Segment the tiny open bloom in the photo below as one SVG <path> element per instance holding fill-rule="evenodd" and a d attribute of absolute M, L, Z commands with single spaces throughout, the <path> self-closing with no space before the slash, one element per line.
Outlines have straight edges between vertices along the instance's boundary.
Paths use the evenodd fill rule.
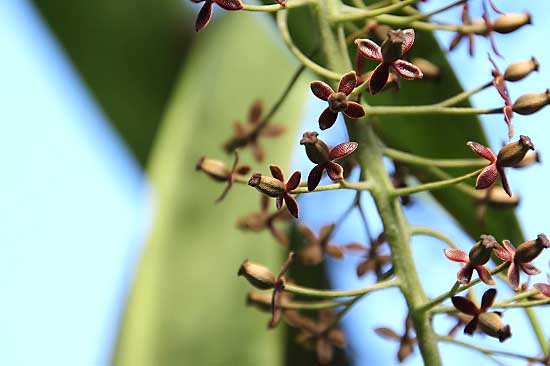
<path fill-rule="evenodd" d="M 462 284 L 466 284 L 470 283 L 472 275 L 475 269 L 478 274 L 479 278 L 488 285 L 493 285 L 495 284 L 490 273 L 484 265 L 474 265 L 470 263 L 469 255 L 462 251 L 461 250 L 448 248 L 444 250 L 445 256 L 449 259 L 456 262 L 464 263 L 457 273 L 457 281 Z"/>
<path fill-rule="evenodd" d="M 227 186 L 216 201 L 216 202 L 220 202 L 225 198 L 232 187 L 236 176 L 242 176 L 247 174 L 250 170 L 250 166 L 246 165 L 239 165 L 239 156 L 237 151 L 235 149 L 234 156 L 233 167 L 229 170 L 225 163 L 221 161 L 205 157 L 201 157 L 196 164 L 196 170 L 202 171 L 216 181 L 227 182 Z"/>
<path fill-rule="evenodd" d="M 540 234 L 537 239 L 520 244 L 516 249 L 509 240 L 503 240 L 503 246 L 499 246 L 495 251 L 495 254 L 504 261 L 510 263 L 508 270 L 508 277 L 510 284 L 514 290 L 518 290 L 520 287 L 520 269 L 529 276 L 541 273 L 540 269 L 533 265 L 530 261 L 540 254 L 542 250 L 550 246 L 548 240 L 544 234 Z"/>
<path fill-rule="evenodd" d="M 415 344 L 417 343 L 416 338 L 409 333 L 412 327 L 412 322 L 408 316 L 405 323 L 405 331 L 403 335 L 400 335 L 392 329 L 385 327 L 380 327 L 375 329 L 375 332 L 380 336 L 387 339 L 391 340 L 395 340 L 399 342 L 399 347 L 397 353 L 397 358 L 399 362 L 402 362 L 409 356 L 413 353 Z"/>
<path fill-rule="evenodd" d="M 342 258 L 344 255 L 344 251 L 342 247 L 330 244 L 330 237 L 336 226 L 335 224 L 326 225 L 321 228 L 318 237 L 312 232 L 310 228 L 304 225 L 298 225 L 298 230 L 305 240 L 304 244 L 299 251 L 298 255 L 303 263 L 306 265 L 318 265 L 323 259 L 325 254 L 338 259 Z"/>
<path fill-rule="evenodd" d="M 453 51 L 460 43 L 464 38 L 468 38 L 469 53 L 472 57 L 474 53 L 474 33 L 466 33 L 458 32 L 452 39 L 449 47 L 449 51 Z M 467 1 L 462 8 L 461 16 L 462 24 L 466 26 L 470 26 L 474 24 L 469 14 L 469 7 Z"/>
<path fill-rule="evenodd" d="M 409 62 L 402 60 L 403 55 L 409 51 L 413 44 L 415 39 L 415 34 L 413 29 L 407 29 L 403 30 L 392 30 L 388 32 L 386 40 L 379 46 L 371 40 L 367 39 L 356 39 L 355 44 L 360 55 L 367 58 L 381 62 L 375 69 L 371 76 L 369 84 L 369 90 L 372 95 L 382 91 L 388 79 L 390 68 L 393 68 L 398 75 L 407 80 L 421 79 L 423 75 L 422 71 L 415 65 Z"/>
<path fill-rule="evenodd" d="M 505 104 L 503 111 L 504 119 L 508 127 L 508 136 L 511 138 L 513 135 L 514 130 L 511 121 L 513 114 L 512 108 L 512 104 L 507 87 L 506 88 L 505 78 L 500 72 L 496 64 L 492 58 L 489 53 L 488 57 L 493 66 L 492 74 L 493 78 L 493 84 L 496 89 L 503 100 Z"/>
<path fill-rule="evenodd" d="M 365 116 L 365 112 L 361 104 L 347 100 L 347 98 L 356 86 L 357 80 L 356 73 L 353 71 L 343 75 L 339 82 L 337 93 L 327 84 L 321 81 L 313 81 L 310 85 L 311 90 L 315 96 L 320 99 L 328 102 L 328 106 L 322 113 L 319 118 L 319 125 L 322 131 L 333 126 L 337 118 L 339 112 L 341 112 L 348 117 L 354 119 L 358 119 Z"/>
<path fill-rule="evenodd" d="M 472 320 L 467 324 L 464 330 L 464 334 L 472 335 L 477 328 L 490 337 L 498 338 L 500 342 L 503 342 L 511 336 L 511 331 L 510 326 L 503 323 L 500 312 L 487 312 L 494 302 L 497 292 L 495 289 L 489 289 L 483 294 L 482 298 L 481 307 L 479 307 L 466 297 L 456 296 L 451 298 L 452 302 L 456 309 L 465 314 L 473 316 Z"/>
<path fill-rule="evenodd" d="M 476 189 L 485 189 L 491 187 L 496 181 L 498 176 L 500 176 L 503 187 L 507 194 L 512 198 L 512 193 L 505 174 L 505 167 L 512 167 L 521 162 L 529 150 L 534 150 L 534 145 L 528 136 L 520 135 L 519 141 L 505 145 L 499 152 L 497 157 L 492 150 L 487 147 L 476 142 L 469 141 L 467 145 L 479 156 L 489 161 L 490 165 L 483 169 L 476 179 Z"/>
<path fill-rule="evenodd" d="M 550 276 L 547 275 L 547 283 L 540 283 L 534 284 L 534 287 L 541 292 L 544 296 L 549 297 L 550 297 Z"/>
<path fill-rule="evenodd" d="M 274 284 L 271 301 L 271 309 L 272 317 L 268 327 L 273 328 L 279 323 L 281 316 L 282 312 L 282 308 L 281 306 L 285 298 L 282 294 L 287 280 L 285 276 L 284 276 L 290 267 L 294 256 L 294 252 L 289 252 L 287 259 L 283 264 L 278 274 Z"/>
<path fill-rule="evenodd" d="M 308 190 L 313 191 L 318 185 L 325 170 L 330 178 L 335 182 L 344 179 L 343 175 L 344 171 L 343 167 L 333 161 L 346 157 L 355 151 L 358 146 L 357 142 L 348 142 L 340 144 L 331 149 L 320 139 L 318 139 L 318 132 L 305 132 L 299 143 L 305 146 L 306 153 L 311 162 L 317 164 L 310 172 L 308 176 Z"/>
<path fill-rule="evenodd" d="M 204 4 L 199 12 L 196 20 L 195 27 L 196 32 L 197 32 L 203 29 L 207 26 L 211 19 L 213 11 L 213 4 L 215 3 L 226 10 L 233 11 L 239 10 L 243 8 L 243 3 L 239 0 L 191 0 L 196 3 L 204 2 Z"/>
<path fill-rule="evenodd" d="M 280 167 L 275 165 L 270 165 L 270 170 L 273 177 L 264 176 L 259 173 L 254 173 L 247 184 L 254 187 L 261 192 L 271 197 L 276 198 L 276 207 L 280 209 L 284 200 L 289 212 L 296 218 L 298 218 L 298 207 L 296 199 L 289 193 L 300 185 L 301 174 L 298 170 L 294 172 L 285 185 L 284 180 L 284 176 Z"/>
<path fill-rule="evenodd" d="M 391 263 L 391 256 L 387 255 L 380 254 L 380 248 L 386 241 L 385 237 L 382 232 L 375 240 L 372 240 L 371 245 L 367 250 L 366 258 L 361 262 L 357 266 L 356 271 L 358 278 L 366 274 L 371 271 L 375 273 L 378 279 L 382 278 L 384 266 Z"/>

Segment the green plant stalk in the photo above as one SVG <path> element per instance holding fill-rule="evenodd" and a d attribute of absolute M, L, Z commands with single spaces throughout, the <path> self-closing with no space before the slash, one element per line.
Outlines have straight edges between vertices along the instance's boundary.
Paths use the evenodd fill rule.
<path fill-rule="evenodd" d="M 488 165 L 487 160 L 483 159 L 437 159 L 427 158 L 389 148 L 384 148 L 384 155 L 394 160 L 395 160 L 413 165 L 438 167 L 445 168 L 454 168 L 477 167 L 484 167 Z M 442 179 L 449 179 L 448 177 Z"/>
<path fill-rule="evenodd" d="M 465 107 L 444 107 L 437 105 L 421 105 L 417 106 L 372 106 L 365 108 L 366 116 L 385 115 L 406 115 L 410 114 L 419 115 L 470 115 L 493 114 L 502 114 L 502 108 L 481 109 Z"/>
<path fill-rule="evenodd" d="M 411 226 L 410 231 L 412 236 L 413 235 L 424 235 L 433 237 L 439 239 L 444 242 L 450 247 L 454 249 L 458 249 L 458 247 L 452 240 L 442 233 L 436 230 L 429 227 L 423 226 Z"/>
<path fill-rule="evenodd" d="M 392 287 L 395 287 L 399 285 L 399 281 L 395 279 L 384 281 L 373 284 L 363 288 L 351 290 L 321 290 L 299 286 L 292 284 L 285 284 L 284 291 L 297 295 L 302 295 L 310 297 L 330 298 L 339 297 L 349 297 L 360 296 L 375 291 Z"/>
<path fill-rule="evenodd" d="M 464 181 L 470 178 L 479 174 L 482 170 L 476 170 L 478 171 L 471 172 L 465 175 L 459 177 L 423 184 L 421 184 L 416 186 L 397 189 L 392 190 L 391 195 L 395 197 L 409 195 L 415 193 L 426 191 L 431 191 L 448 187 Z"/>

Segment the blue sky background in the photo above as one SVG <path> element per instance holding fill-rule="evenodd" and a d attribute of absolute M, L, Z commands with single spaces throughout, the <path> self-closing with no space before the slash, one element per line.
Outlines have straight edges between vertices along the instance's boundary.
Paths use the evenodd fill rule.
<path fill-rule="evenodd" d="M 3 52 L 0 80 L 2 143 L 0 147 L 3 171 L 0 187 L 2 194 L 0 216 L 4 228 L 0 232 L 0 275 L 5 301 L 1 302 L 0 359 L 4 365 L 79 365 L 87 366 L 106 365 L 124 295 L 150 217 L 147 186 L 142 172 L 108 122 L 57 43 L 27 0 L 0 0 L 0 46 Z M 385 325 L 402 330 L 404 302 L 391 294 L 366 297 L 345 320 L 353 355 L 357 357 L 357 364 L 394 364 L 396 344 L 383 341 L 372 332 L 373 327 Z M 528 4 L 536 25 L 507 36 L 496 36 L 505 59 L 497 61 L 503 70 L 508 62 L 536 55 L 542 65 L 541 72 L 522 82 L 508 85 L 513 99 L 525 92 L 543 92 L 550 84 L 550 51 L 541 45 L 550 31 L 550 24 L 543 19 L 550 9 L 548 2 L 539 1 Z M 518 213 L 528 238 L 548 230 L 546 182 L 550 179 L 550 170 L 537 166 L 528 170 L 510 171 L 511 186 L 523 197 Z M 443 259 L 434 260 L 444 247 L 438 240 L 418 237 L 413 244 L 423 279 L 431 296 L 447 290 L 459 266 Z M 450 56 L 451 62 L 460 67 L 459 76 L 465 88 L 473 88 L 489 79 L 491 67 L 486 58 L 488 41 L 477 39 L 475 59 L 468 58 L 464 44 Z M 505 312 L 505 318 L 512 326 L 514 337 L 503 345 L 494 340 L 478 336 L 465 340 L 501 349 L 519 348 L 523 353 L 536 353 L 536 344 L 519 310 Z M 406 210 L 413 223 L 431 223 L 467 248 L 472 243 L 442 214 L 434 214 L 436 204 L 427 200 Z M 547 141 L 549 108 L 534 116 L 513 118 L 517 133 L 530 135 L 543 159 L 550 155 Z M 351 288 L 367 284 L 372 278 L 356 279 L 355 272 L 356 257 L 330 263 L 335 287 Z M 483 119 L 493 147 L 497 150 L 507 133 L 501 116 L 489 116 Z M 358 220 L 349 220 L 336 238 L 340 243 L 365 238 L 362 228 L 355 225 Z M 442 347 L 447 365 L 464 364 L 466 352 L 456 347 Z M 499 106 L 501 102 L 495 90 L 490 89 L 473 98 L 476 106 Z M 314 120 L 323 106 L 312 99 L 307 108 L 303 130 L 315 129 Z M 326 223 L 308 213 L 312 197 L 303 197 L 301 201 L 305 221 L 317 228 Z M 344 131 L 332 131 L 323 138 L 334 144 L 344 141 Z M 496 3 L 507 11 L 524 11 L 522 4 L 501 1 Z M 328 191 L 325 204 L 345 206 L 344 199 Z M 296 155 L 295 166 L 309 167 L 300 148 Z M 547 253 L 537 263 L 545 271 L 549 271 Z M 446 332 L 451 323 L 437 322 L 438 331 Z M 371 227 L 376 234 L 382 228 L 374 216 Z M 406 364 L 421 365 L 421 359 L 416 355 Z M 450 34 L 440 34 L 441 43 L 448 45 Z M 459 12 L 448 12 L 449 19 L 458 20 Z M 506 361 L 507 365 L 525 364 Z M 480 357 L 472 353 L 472 362 Z"/>

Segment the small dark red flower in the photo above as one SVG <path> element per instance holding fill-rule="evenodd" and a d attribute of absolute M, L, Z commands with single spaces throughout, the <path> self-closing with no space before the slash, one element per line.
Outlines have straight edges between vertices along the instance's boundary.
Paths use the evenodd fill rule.
<path fill-rule="evenodd" d="M 311 90 L 315 96 L 320 99 L 328 102 L 328 106 L 322 113 L 319 118 L 319 125 L 322 131 L 331 127 L 332 127 L 336 120 L 339 112 L 341 112 L 348 117 L 354 119 L 358 119 L 365 116 L 365 112 L 361 104 L 347 100 L 347 98 L 356 86 L 357 80 L 356 73 L 353 71 L 343 75 L 339 82 L 338 91 L 337 93 L 327 84 L 321 81 L 313 81 L 310 85 Z"/>
<path fill-rule="evenodd" d="M 464 263 L 464 264 L 457 273 L 457 281 L 463 284 L 468 284 L 471 280 L 472 274 L 475 269 L 478 274 L 479 278 L 488 285 L 493 285 L 495 284 L 490 273 L 484 265 L 479 265 L 475 266 L 470 263 L 470 259 L 468 255 L 464 252 L 460 250 L 448 248 L 444 250 L 445 256 L 452 261 Z"/>
<path fill-rule="evenodd" d="M 358 146 L 357 142 L 348 142 L 340 144 L 331 149 L 319 138 L 317 132 L 305 132 L 299 143 L 305 146 L 306 153 L 311 162 L 317 164 L 310 172 L 308 178 L 308 190 L 313 191 L 318 185 L 325 170 L 330 178 L 335 182 L 344 179 L 343 175 L 344 171 L 343 167 L 333 161 L 346 157 L 355 151 Z"/>
<path fill-rule="evenodd" d="M 511 331 L 509 325 L 505 325 L 502 320 L 500 312 L 487 312 L 494 302 L 497 293 L 496 289 L 489 289 L 483 294 L 482 298 L 481 307 L 479 307 L 466 297 L 456 296 L 451 298 L 453 305 L 460 311 L 465 314 L 473 316 L 472 320 L 467 324 L 464 330 L 464 334 L 472 335 L 477 328 L 484 333 L 492 337 L 497 338 L 502 342 L 511 337 Z"/>
<path fill-rule="evenodd" d="M 382 91 L 387 82 L 389 74 L 390 68 L 393 68 L 398 75 L 407 80 L 421 79 L 423 75 L 422 71 L 415 65 L 400 58 L 409 51 L 413 44 L 415 39 L 415 34 L 413 29 L 407 29 L 403 30 L 394 30 L 388 31 L 388 36 L 381 46 L 369 39 L 356 39 L 355 42 L 358 52 L 364 57 L 381 62 L 375 69 L 371 76 L 369 86 L 369 90 L 372 95 Z"/>
<path fill-rule="evenodd" d="M 385 327 L 380 327 L 375 329 L 375 332 L 380 336 L 387 339 L 391 340 L 395 340 L 399 342 L 399 347 L 397 353 L 397 358 L 399 362 L 402 362 L 409 356 L 414 352 L 414 348 L 417 342 L 415 337 L 411 334 L 412 322 L 408 316 L 405 322 L 405 331 L 403 335 L 400 335 L 392 329 Z"/>
<path fill-rule="evenodd" d="M 493 78 L 493 84 L 496 89 L 501 97 L 504 101 L 505 105 L 503 108 L 504 119 L 508 127 L 508 135 L 510 138 L 513 136 L 514 130 L 511 121 L 513 115 L 512 104 L 507 87 L 506 86 L 504 75 L 501 74 L 496 64 L 489 53 L 488 55 L 489 59 L 493 66 L 492 74 Z"/>
<path fill-rule="evenodd" d="M 357 265 L 356 272 L 357 276 L 361 277 L 371 271 L 375 273 L 378 279 L 382 278 L 384 266 L 391 263 L 391 256 L 387 255 L 380 254 L 380 248 L 386 241 L 383 231 L 377 238 L 371 241 L 370 248 L 366 249 L 366 255 L 364 260 Z M 350 247 L 345 249 L 351 249 Z"/>
<path fill-rule="evenodd" d="M 272 318 L 269 324 L 269 328 L 274 328 L 279 322 L 281 317 L 282 311 L 281 305 L 284 300 L 284 296 L 281 296 L 285 286 L 287 280 L 285 276 L 284 276 L 290 267 L 294 256 L 294 252 L 290 252 L 286 260 L 283 264 L 275 280 L 272 295 L 271 302 L 271 306 Z"/>
<path fill-rule="evenodd" d="M 283 201 L 285 202 L 288 210 L 294 217 L 298 218 L 298 207 L 296 199 L 289 193 L 300 185 L 301 174 L 299 171 L 295 171 L 291 176 L 286 184 L 284 182 L 284 176 L 280 167 L 276 165 L 270 165 L 270 170 L 273 177 L 264 176 L 259 173 L 254 173 L 247 184 L 254 187 L 268 196 L 276 198 L 276 206 L 279 210 L 282 206 Z"/>
<path fill-rule="evenodd" d="M 452 39 L 449 47 L 449 51 L 453 51 L 464 38 L 468 38 L 469 53 L 472 57 L 474 53 L 474 33 L 466 33 L 458 32 Z M 474 24 L 469 14 L 469 6 L 467 2 L 463 6 L 461 16 L 462 24 L 466 26 L 470 26 Z"/>
<path fill-rule="evenodd" d="M 541 292 L 544 296 L 549 297 L 550 297 L 550 276 L 547 275 L 547 283 L 540 283 L 534 284 L 534 287 Z"/>
<path fill-rule="evenodd" d="M 243 8 L 243 3 L 239 0 L 191 0 L 196 3 L 204 2 L 204 4 L 200 10 L 195 23 L 195 29 L 197 32 L 203 29 L 207 26 L 211 19 L 213 11 L 213 4 L 215 3 L 226 10 L 233 11 L 239 10 Z"/>
<path fill-rule="evenodd" d="M 344 254 L 344 249 L 340 246 L 334 245 L 330 243 L 330 238 L 336 226 L 335 224 L 326 225 L 321 228 L 318 237 L 312 232 L 310 228 L 304 225 L 298 225 L 298 230 L 305 240 L 305 242 L 298 252 L 298 256 L 305 265 L 318 265 L 324 258 L 325 254 L 338 259 L 343 258 Z"/>

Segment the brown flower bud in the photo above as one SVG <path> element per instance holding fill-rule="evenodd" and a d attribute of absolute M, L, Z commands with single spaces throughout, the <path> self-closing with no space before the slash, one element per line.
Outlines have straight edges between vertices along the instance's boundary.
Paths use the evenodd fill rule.
<path fill-rule="evenodd" d="M 217 160 L 208 158 L 203 156 L 198 161 L 196 164 L 196 171 L 202 171 L 215 180 L 220 181 L 227 181 L 231 173 L 228 168 L 226 164 L 222 161 Z"/>
<path fill-rule="evenodd" d="M 238 272 L 238 276 L 243 276 L 247 279 L 250 284 L 259 289 L 272 289 L 276 281 L 275 275 L 266 267 L 262 265 L 251 262 L 247 259 L 243 261 L 243 262 Z"/>
<path fill-rule="evenodd" d="M 255 307 L 261 311 L 267 312 L 271 312 L 271 308 L 272 294 L 268 292 L 248 292 L 246 303 L 247 305 Z"/>
<path fill-rule="evenodd" d="M 479 321 L 478 325 L 480 330 L 484 333 L 492 337 L 497 338 L 502 342 L 511 337 L 511 330 L 509 325 L 505 325 L 501 317 L 498 313 L 492 312 L 484 312 L 479 315 Z"/>
<path fill-rule="evenodd" d="M 284 182 L 269 176 L 264 176 L 259 173 L 255 173 L 249 180 L 248 185 L 254 187 L 261 192 L 271 197 L 279 197 L 286 193 L 286 188 Z"/>
<path fill-rule="evenodd" d="M 538 71 L 539 67 L 538 61 L 532 56 L 531 59 L 522 61 L 515 62 L 509 65 L 505 71 L 504 76 L 505 80 L 512 82 L 518 81 L 524 78 L 534 71 Z"/>
<path fill-rule="evenodd" d="M 481 235 L 479 241 L 470 249 L 469 255 L 470 265 L 474 266 L 474 267 L 486 264 L 489 260 L 493 251 L 493 249 L 497 248 L 498 244 L 496 240 L 493 236 L 489 235 Z"/>
<path fill-rule="evenodd" d="M 530 152 L 524 157 L 525 158 L 513 167 L 516 168 L 524 168 L 532 165 L 541 162 L 541 160 L 539 152 Z"/>
<path fill-rule="evenodd" d="M 535 240 L 531 240 L 521 244 L 517 248 L 517 250 L 514 259 L 515 263 L 526 263 L 530 262 L 541 254 L 542 251 L 550 247 L 550 242 L 545 234 L 539 234 Z"/>
<path fill-rule="evenodd" d="M 550 103 L 550 90 L 548 89 L 543 93 L 533 93 L 525 94 L 519 97 L 514 103 L 512 107 L 514 112 L 523 115 L 528 115 L 536 113 Z"/>
<path fill-rule="evenodd" d="M 500 167 L 512 167 L 521 162 L 529 150 L 534 150 L 534 145 L 529 137 L 521 134 L 518 141 L 510 143 L 502 147 L 498 154 L 496 164 Z"/>
<path fill-rule="evenodd" d="M 493 30 L 498 33 L 503 34 L 510 33 L 518 29 L 527 24 L 531 24 L 531 15 L 528 13 L 510 13 L 502 15 L 495 20 L 493 24 Z"/>
<path fill-rule="evenodd" d="M 321 140 L 317 138 L 318 134 L 317 132 L 305 132 L 302 139 L 300 140 L 300 144 L 305 146 L 305 150 L 308 157 L 313 163 L 318 164 L 322 164 L 330 160 L 329 157 L 329 149 L 327 145 Z"/>
<path fill-rule="evenodd" d="M 410 60 L 414 64 L 419 67 L 422 72 L 424 76 L 424 79 L 435 79 L 439 78 L 440 74 L 440 68 L 436 65 L 430 61 L 423 58 L 414 58 Z"/>
<path fill-rule="evenodd" d="M 401 58 L 403 54 L 402 46 L 405 41 L 405 36 L 401 30 L 391 30 L 387 32 L 387 36 L 381 46 L 381 50 L 383 57 L 384 62 L 389 63 Z"/>

